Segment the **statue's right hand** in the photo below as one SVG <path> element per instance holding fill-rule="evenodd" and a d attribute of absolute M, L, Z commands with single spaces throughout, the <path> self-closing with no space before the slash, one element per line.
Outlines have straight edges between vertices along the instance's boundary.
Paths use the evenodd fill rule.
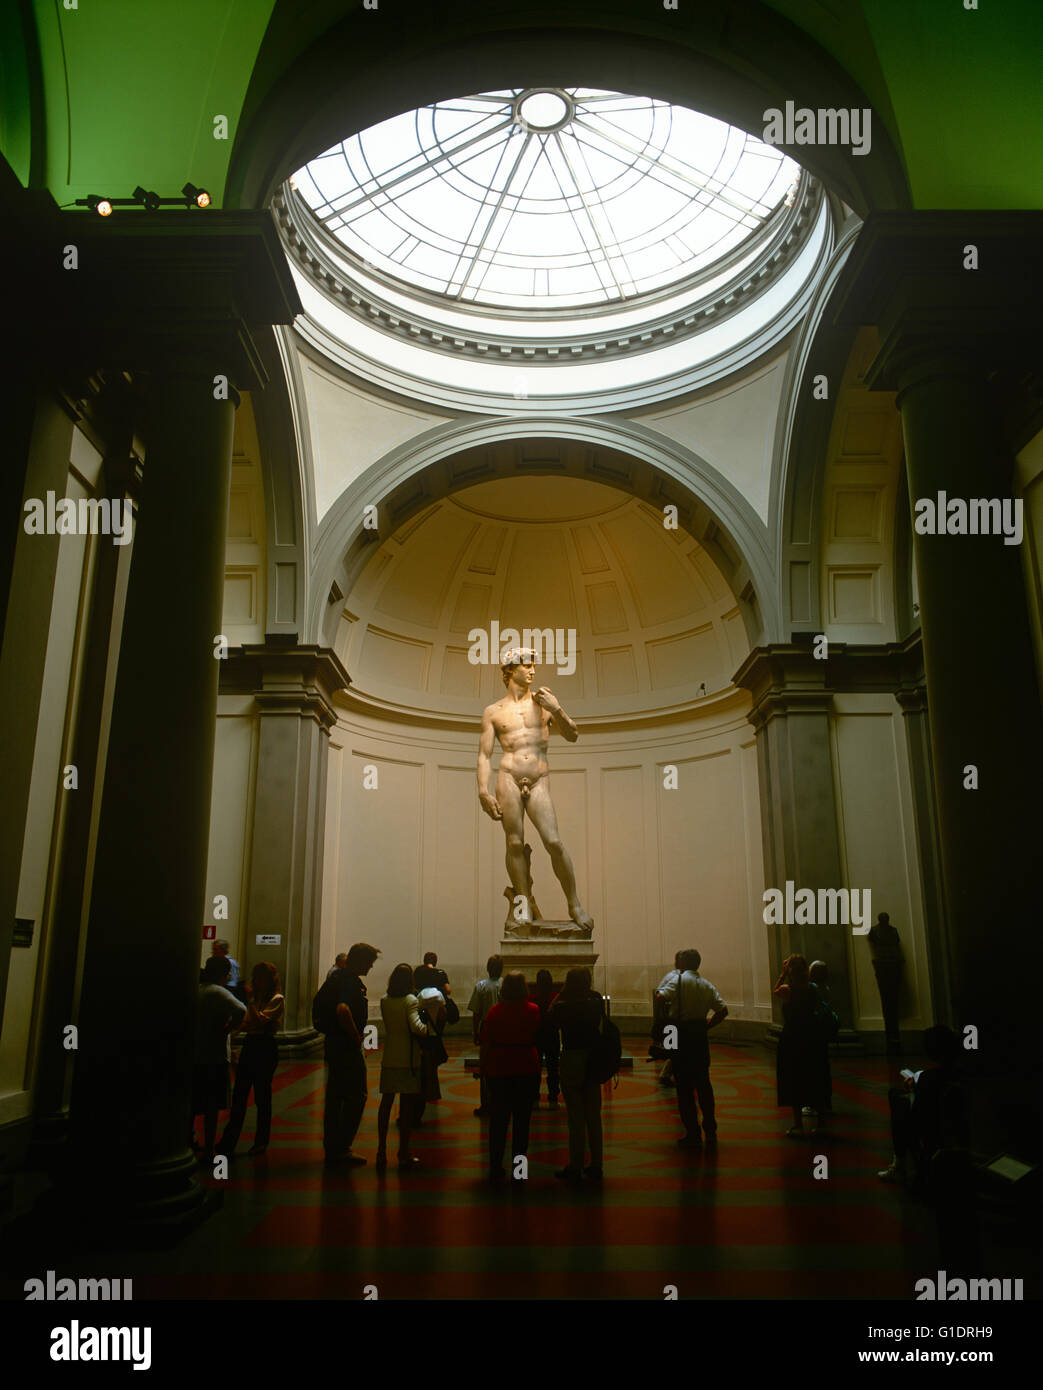
<path fill-rule="evenodd" d="M 493 819 L 498 821 L 502 819 L 502 813 L 496 799 L 488 793 L 480 793 L 480 803 L 484 811 Z"/>

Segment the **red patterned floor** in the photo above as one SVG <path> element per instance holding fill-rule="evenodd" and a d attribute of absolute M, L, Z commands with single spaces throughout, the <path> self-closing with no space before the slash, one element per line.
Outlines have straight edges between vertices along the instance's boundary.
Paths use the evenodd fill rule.
<path fill-rule="evenodd" d="M 135 1298 L 361 1298 L 366 1285 L 375 1285 L 380 1298 L 662 1298 L 665 1285 L 676 1285 L 681 1298 L 910 1298 L 914 1279 L 933 1264 L 931 1215 L 875 1178 L 889 1156 L 886 1090 L 893 1079 L 883 1058 L 834 1065 L 836 1128 L 832 1138 L 798 1142 L 783 1137 L 790 1116 L 775 1105 L 773 1056 L 763 1048 L 714 1045 L 712 1064 L 721 1140 L 717 1152 L 679 1152 L 676 1101 L 642 1057 L 604 1097 L 605 1181 L 601 1188 L 566 1189 L 552 1174 L 567 1158 L 565 1110 L 541 1108 L 534 1113 L 528 1183 L 493 1191 L 485 1183 L 485 1127 L 472 1115 L 478 1084 L 463 1070 L 464 1043 L 453 1041 L 442 1074 L 443 1101 L 430 1107 L 413 1145 L 423 1167 L 409 1174 L 375 1172 L 378 1057 L 370 1058 L 370 1098 L 355 1149 L 370 1160 L 368 1167 L 329 1174 L 322 1169 L 323 1068 L 318 1062 L 283 1065 L 276 1078 L 273 1141 L 264 1159 L 246 1157 L 253 1132 L 247 1127 L 227 1182 L 223 1209 L 172 1252 L 134 1255 Z M 813 1177 L 813 1159 L 822 1153 L 830 1160 L 827 1179 Z"/>

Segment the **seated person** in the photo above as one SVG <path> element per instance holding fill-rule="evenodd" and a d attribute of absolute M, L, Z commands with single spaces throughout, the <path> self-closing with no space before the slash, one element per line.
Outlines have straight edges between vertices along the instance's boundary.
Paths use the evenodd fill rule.
<path fill-rule="evenodd" d="M 935 1065 L 918 1072 L 902 1071 L 904 1085 L 889 1092 L 894 1153 L 890 1166 L 877 1174 L 884 1182 L 901 1183 L 912 1177 L 921 1188 L 927 1185 L 931 1161 L 939 1151 L 966 1147 L 967 1141 L 966 1103 L 958 1071 L 959 1040 L 950 1028 L 937 1026 L 926 1030 L 923 1038 L 925 1051 Z"/>

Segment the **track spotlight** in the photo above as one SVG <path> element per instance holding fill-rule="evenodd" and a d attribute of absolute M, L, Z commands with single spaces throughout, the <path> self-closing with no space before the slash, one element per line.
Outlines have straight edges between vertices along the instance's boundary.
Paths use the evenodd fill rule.
<path fill-rule="evenodd" d="M 211 200 L 209 192 L 203 188 L 199 188 L 188 181 L 181 190 L 185 198 L 187 207 L 196 207 L 203 209 L 210 207 Z"/>
<path fill-rule="evenodd" d="M 85 201 L 87 206 L 90 211 L 95 212 L 100 216 L 105 217 L 110 216 L 113 210 L 112 203 L 110 199 L 91 194 Z"/>
<path fill-rule="evenodd" d="M 161 201 L 158 195 L 153 191 L 146 190 L 142 185 L 138 185 L 135 189 L 133 195 L 134 199 L 142 203 L 146 210 L 151 211 L 158 211 Z"/>

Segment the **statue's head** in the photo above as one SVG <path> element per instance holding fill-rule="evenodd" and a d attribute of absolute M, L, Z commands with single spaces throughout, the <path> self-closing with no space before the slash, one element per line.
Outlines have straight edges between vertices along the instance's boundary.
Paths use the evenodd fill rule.
<path fill-rule="evenodd" d="M 534 654 L 531 649 L 523 648 L 513 648 L 503 653 L 501 668 L 502 678 L 505 686 L 509 684 L 515 671 L 521 670 L 528 673 L 526 684 L 531 684 L 534 676 Z"/>

